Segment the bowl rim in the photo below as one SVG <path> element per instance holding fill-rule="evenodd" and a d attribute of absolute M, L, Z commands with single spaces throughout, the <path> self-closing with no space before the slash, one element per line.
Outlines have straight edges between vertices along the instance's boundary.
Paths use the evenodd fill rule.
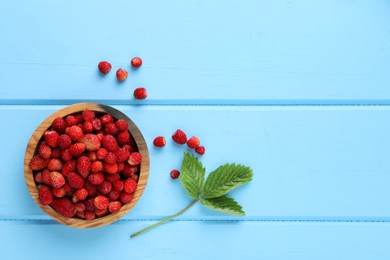
<path fill-rule="evenodd" d="M 140 130 L 134 122 L 124 113 L 110 106 L 96 103 L 79 103 L 70 105 L 56 111 L 44 119 L 32 134 L 26 148 L 24 162 L 24 175 L 27 188 L 32 198 L 44 212 L 56 221 L 67 226 L 78 228 L 88 228 L 101 227 L 113 223 L 128 213 L 133 208 L 140 198 L 146 186 L 149 175 L 150 161 L 148 148 L 144 138 Z M 103 217 L 96 218 L 93 220 L 85 220 L 77 218 L 70 218 L 62 216 L 49 205 L 42 205 L 38 197 L 38 188 L 35 182 L 33 172 L 29 167 L 29 163 L 35 154 L 37 146 L 45 131 L 50 128 L 54 119 L 81 112 L 87 109 L 97 112 L 108 113 L 116 119 L 125 119 L 128 123 L 128 130 L 133 137 L 140 153 L 143 159 L 140 165 L 140 169 L 138 183 L 132 202 L 124 204 L 118 212 L 109 214 Z"/>

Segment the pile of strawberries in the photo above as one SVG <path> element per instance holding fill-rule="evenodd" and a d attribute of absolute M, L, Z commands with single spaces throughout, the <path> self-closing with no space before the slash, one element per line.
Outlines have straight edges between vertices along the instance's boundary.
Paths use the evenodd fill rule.
<path fill-rule="evenodd" d="M 81 219 L 91 220 L 119 211 L 123 205 L 131 201 L 137 188 L 139 168 L 142 159 L 135 142 L 128 130 L 128 122 L 121 119 L 117 120 L 109 114 L 85 110 L 81 113 L 69 115 L 64 118 L 56 118 L 49 129 L 45 132 L 29 165 L 34 174 L 34 178 L 39 191 L 39 199 L 42 205 L 49 205 L 60 214 L 66 217 L 77 217 Z"/>

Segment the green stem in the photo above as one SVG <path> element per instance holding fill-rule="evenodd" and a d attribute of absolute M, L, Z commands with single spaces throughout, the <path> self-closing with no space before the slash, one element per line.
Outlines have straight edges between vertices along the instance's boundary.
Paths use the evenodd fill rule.
<path fill-rule="evenodd" d="M 179 216 L 185 212 L 189 209 L 196 203 L 200 200 L 198 197 L 197 199 L 193 200 L 189 205 L 177 213 L 158 222 L 152 225 L 137 232 L 131 235 L 130 238 L 133 238 L 153 228 L 165 223 L 174 218 Z"/>

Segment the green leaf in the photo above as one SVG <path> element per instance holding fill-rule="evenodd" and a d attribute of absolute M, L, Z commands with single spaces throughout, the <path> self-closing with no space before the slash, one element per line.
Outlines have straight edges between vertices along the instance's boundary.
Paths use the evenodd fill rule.
<path fill-rule="evenodd" d="M 232 164 L 226 164 L 217 168 L 217 169 L 210 173 L 203 188 L 203 192 L 202 196 L 205 198 L 214 198 L 219 197 L 240 186 L 251 181 L 253 175 L 252 170 L 248 167 L 240 165 Z"/>
<path fill-rule="evenodd" d="M 194 156 L 186 152 L 185 151 L 184 157 L 181 168 L 181 173 L 180 178 L 182 185 L 187 192 L 190 197 L 195 199 L 199 197 L 201 193 L 204 183 L 205 173 L 205 169 L 200 161 Z"/>
<path fill-rule="evenodd" d="M 244 216 L 245 212 L 243 211 L 241 206 L 233 199 L 226 196 L 221 196 L 221 197 L 205 199 L 201 199 L 200 203 L 211 209 L 215 210 L 231 215 L 240 216 Z"/>

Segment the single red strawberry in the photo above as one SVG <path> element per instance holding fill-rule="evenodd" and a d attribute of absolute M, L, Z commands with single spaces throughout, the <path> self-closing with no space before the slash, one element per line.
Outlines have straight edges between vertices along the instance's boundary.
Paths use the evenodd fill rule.
<path fill-rule="evenodd" d="M 136 88 L 134 91 L 134 97 L 137 99 L 145 99 L 147 96 L 147 92 L 145 88 Z"/>
<path fill-rule="evenodd" d="M 118 148 L 120 149 L 117 149 L 114 153 L 116 157 L 116 162 L 118 163 L 123 162 L 129 159 L 130 155 L 130 153 L 127 149 L 123 148 Z"/>
<path fill-rule="evenodd" d="M 92 122 L 95 117 L 95 112 L 91 110 L 87 110 L 89 109 L 85 110 L 82 113 L 82 117 L 85 122 Z"/>
<path fill-rule="evenodd" d="M 124 181 L 124 186 L 123 190 L 127 193 L 134 193 L 136 191 L 137 187 L 137 183 L 133 178 L 129 178 Z"/>
<path fill-rule="evenodd" d="M 104 135 L 102 138 L 101 142 L 103 147 L 107 149 L 107 150 L 112 152 L 117 150 L 118 148 L 118 144 L 114 136 L 110 135 Z"/>
<path fill-rule="evenodd" d="M 187 137 L 186 135 L 182 130 L 178 129 L 178 131 L 177 129 L 173 135 L 172 134 L 172 139 L 178 144 L 185 144 L 187 141 Z"/>
<path fill-rule="evenodd" d="M 100 117 L 101 125 L 104 126 L 105 126 L 110 123 L 114 123 L 114 118 L 109 114 L 104 114 L 104 115 Z"/>
<path fill-rule="evenodd" d="M 118 81 L 122 81 L 126 80 L 128 76 L 128 72 L 125 70 L 121 68 L 119 68 L 116 73 L 116 76 Z"/>
<path fill-rule="evenodd" d="M 65 120 L 63 118 L 59 117 L 55 119 L 54 120 L 52 124 L 52 129 L 57 132 L 60 133 L 64 132 L 65 129 L 67 125 L 66 124 Z"/>
<path fill-rule="evenodd" d="M 90 162 L 93 162 L 97 160 L 97 155 L 96 151 L 91 151 L 87 154 L 88 158 L 92 161 Z"/>
<path fill-rule="evenodd" d="M 58 144 L 59 148 L 64 149 L 65 149 L 69 148 L 72 143 L 71 137 L 70 136 L 66 134 L 63 134 L 59 136 L 58 140 Z"/>
<path fill-rule="evenodd" d="M 63 166 L 63 165 L 62 161 L 56 158 L 53 158 L 49 160 L 48 165 L 49 166 L 47 166 L 50 171 L 61 171 L 61 170 Z"/>
<path fill-rule="evenodd" d="M 88 195 L 92 198 L 94 198 L 98 193 L 98 186 L 94 185 L 87 181 L 84 186 L 84 188 L 86 188 L 88 192 Z M 92 203 L 93 205 L 93 202 Z"/>
<path fill-rule="evenodd" d="M 116 163 L 112 164 L 104 163 L 103 165 L 104 171 L 105 171 L 109 174 L 114 174 L 118 172 L 118 165 Z"/>
<path fill-rule="evenodd" d="M 79 126 L 74 125 L 69 127 L 68 126 L 65 130 L 65 133 L 70 136 L 70 137 L 72 141 L 76 141 L 80 139 L 84 134 L 82 130 Z"/>
<path fill-rule="evenodd" d="M 42 183 L 43 182 L 42 179 L 42 172 L 38 172 L 38 173 L 34 175 L 34 179 L 36 183 Z"/>
<path fill-rule="evenodd" d="M 115 190 L 112 190 L 108 195 L 109 200 L 114 201 L 119 199 L 120 197 L 120 192 Z"/>
<path fill-rule="evenodd" d="M 53 148 L 51 153 L 50 158 L 61 158 L 61 149 L 57 147 L 55 148 Z"/>
<path fill-rule="evenodd" d="M 52 191 L 53 195 L 58 198 L 64 197 L 66 195 L 66 191 L 64 187 L 64 186 L 59 187 L 61 188 L 53 188 Z"/>
<path fill-rule="evenodd" d="M 99 186 L 98 189 L 100 193 L 105 195 L 106 194 L 110 193 L 112 189 L 112 184 L 110 183 L 111 182 L 106 181 L 102 182 Z"/>
<path fill-rule="evenodd" d="M 49 130 L 44 133 L 44 137 L 47 143 L 50 147 L 57 147 L 58 145 L 58 140 L 59 134 L 55 131 L 51 131 Z"/>
<path fill-rule="evenodd" d="M 69 173 L 72 172 L 76 171 L 77 167 L 77 162 L 75 160 L 72 160 L 68 161 L 64 164 L 61 172 L 65 177 L 68 176 Z"/>
<path fill-rule="evenodd" d="M 88 195 L 88 191 L 84 188 L 80 188 L 82 189 L 78 189 L 75 193 L 75 197 L 76 197 L 78 201 L 81 201 L 86 199 Z"/>
<path fill-rule="evenodd" d="M 91 163 L 90 159 L 86 156 L 82 156 L 78 158 L 77 163 L 77 170 L 80 175 L 84 178 L 86 178 L 90 172 L 91 168 Z"/>
<path fill-rule="evenodd" d="M 138 172 L 138 166 L 134 166 L 127 163 L 125 163 L 123 172 L 123 176 L 129 178 L 133 176 L 134 174 Z"/>
<path fill-rule="evenodd" d="M 94 161 L 93 163 L 92 161 L 91 168 L 91 172 L 94 173 L 101 172 L 103 169 L 103 163 L 100 161 Z"/>
<path fill-rule="evenodd" d="M 68 182 L 71 188 L 79 189 L 83 187 L 85 183 L 85 181 L 80 175 L 75 172 L 69 172 L 68 176 L 67 177 Z"/>
<path fill-rule="evenodd" d="M 49 159 L 51 155 L 51 149 L 49 145 L 45 142 L 42 142 L 39 146 L 39 155 L 41 155 L 41 157 L 45 159 Z"/>
<path fill-rule="evenodd" d="M 80 203 L 76 203 L 75 206 L 75 210 L 79 212 L 84 212 L 86 208 L 84 203 L 82 202 L 78 202 Z"/>
<path fill-rule="evenodd" d="M 110 212 L 110 213 L 114 213 L 118 212 L 121 208 L 122 207 L 122 203 L 118 201 L 112 201 L 108 203 L 110 204 L 109 205 L 108 208 Z"/>
<path fill-rule="evenodd" d="M 91 220 L 95 219 L 95 213 L 93 212 L 86 211 L 85 214 L 85 219 L 87 220 Z"/>
<path fill-rule="evenodd" d="M 163 136 L 159 136 L 155 138 L 153 142 L 154 146 L 159 147 L 164 147 L 166 145 L 166 141 L 164 137 Z"/>
<path fill-rule="evenodd" d="M 47 185 L 50 185 L 51 187 L 51 173 L 49 169 L 48 171 L 47 167 L 44 171 L 43 169 L 42 176 L 42 182 Z"/>
<path fill-rule="evenodd" d="M 110 72 L 108 71 L 110 71 L 112 67 L 110 63 L 106 61 L 101 61 L 100 63 L 99 61 L 98 67 L 99 71 L 103 74 L 106 74 Z"/>
<path fill-rule="evenodd" d="M 205 147 L 204 146 L 200 146 L 196 148 L 195 151 L 197 154 L 202 155 L 205 153 Z"/>
<path fill-rule="evenodd" d="M 100 119 L 96 118 L 95 117 L 92 121 L 93 130 L 97 130 L 97 131 L 101 130 L 102 126 Z"/>
<path fill-rule="evenodd" d="M 118 181 L 122 178 L 121 177 L 118 173 L 113 173 L 115 174 L 110 174 L 106 175 L 106 180 L 111 183 L 115 183 L 113 182 Z"/>
<path fill-rule="evenodd" d="M 104 158 L 108 155 L 108 151 L 104 148 L 100 148 L 96 153 L 97 159 L 101 160 L 106 159 Z"/>
<path fill-rule="evenodd" d="M 142 59 L 138 57 L 134 57 L 131 61 L 131 63 L 132 67 L 139 68 L 142 64 Z"/>
<path fill-rule="evenodd" d="M 101 142 L 98 136 L 94 134 L 86 134 L 80 138 L 79 142 L 85 144 L 86 150 L 91 151 L 97 151 L 101 146 Z"/>
<path fill-rule="evenodd" d="M 104 182 L 104 177 L 103 173 L 99 172 L 95 173 L 93 173 L 88 176 L 88 181 L 93 185 L 99 185 Z"/>
<path fill-rule="evenodd" d="M 63 198 L 59 199 L 54 199 L 54 201 L 50 204 L 52 207 L 54 209 L 63 216 L 71 218 L 72 217 L 75 215 L 75 208 L 73 202 L 72 203 L 69 199 Z"/>
<path fill-rule="evenodd" d="M 42 185 L 39 189 L 38 194 L 39 200 L 42 204 L 43 205 L 48 205 L 52 203 L 53 201 L 53 195 L 50 189 L 46 186 Z"/>
<path fill-rule="evenodd" d="M 70 161 L 73 157 L 72 156 L 69 150 L 70 149 L 66 149 L 62 151 L 61 157 L 64 162 Z"/>
<path fill-rule="evenodd" d="M 116 127 L 120 130 L 118 131 L 124 131 L 128 129 L 128 122 L 126 120 L 120 119 L 116 121 L 115 123 Z"/>
<path fill-rule="evenodd" d="M 53 171 L 50 173 L 51 185 L 55 188 L 59 188 L 65 184 L 65 180 L 64 176 L 60 173 L 55 171 Z"/>
<path fill-rule="evenodd" d="M 131 138 L 130 134 L 128 130 L 126 130 L 119 132 L 117 135 L 117 140 L 119 143 L 119 144 L 123 145 L 131 143 L 130 142 Z"/>
<path fill-rule="evenodd" d="M 81 143 L 75 143 L 70 146 L 69 150 L 71 154 L 72 155 L 76 157 L 80 156 L 85 150 L 86 147 L 85 144 Z"/>
<path fill-rule="evenodd" d="M 109 202 L 108 198 L 104 196 L 99 196 L 95 197 L 94 201 L 94 205 L 96 209 L 106 209 L 108 208 Z"/>
<path fill-rule="evenodd" d="M 32 170 L 41 170 L 47 167 L 48 163 L 49 160 L 47 159 L 42 158 L 40 155 L 35 155 L 31 160 L 29 164 L 29 168 Z"/>
<path fill-rule="evenodd" d="M 116 125 L 117 124 L 111 123 L 110 123 L 106 125 L 105 130 L 106 134 L 115 135 L 118 133 L 118 129 Z"/>
<path fill-rule="evenodd" d="M 177 179 L 179 177 L 180 173 L 178 170 L 172 170 L 170 173 L 171 178 L 173 179 Z"/>
<path fill-rule="evenodd" d="M 141 154 L 137 152 L 133 152 L 132 154 L 131 152 L 128 162 L 131 165 L 137 165 L 141 163 L 142 161 L 142 156 Z"/>
<path fill-rule="evenodd" d="M 114 182 L 113 183 L 113 188 L 117 191 L 119 192 L 123 190 L 124 186 L 123 182 L 119 180 L 118 180 Z"/>
<path fill-rule="evenodd" d="M 115 164 L 117 159 L 115 153 L 111 152 L 108 152 L 107 156 L 105 157 L 104 162 L 108 164 Z"/>
<path fill-rule="evenodd" d="M 197 137 L 193 136 L 192 137 L 188 139 L 187 144 L 188 147 L 192 149 L 195 149 L 199 147 L 200 143 L 199 139 Z"/>
<path fill-rule="evenodd" d="M 83 123 L 81 128 L 82 128 L 83 133 L 91 133 L 94 129 L 93 130 L 93 126 L 92 122 L 85 122 Z"/>
<path fill-rule="evenodd" d="M 78 119 L 74 116 L 72 115 L 68 115 L 65 120 L 67 128 L 68 127 L 78 124 L 76 123 L 78 123 Z"/>
<path fill-rule="evenodd" d="M 122 191 L 120 195 L 120 201 L 125 204 L 131 202 L 134 196 L 134 194 L 132 193 L 130 194 Z"/>

